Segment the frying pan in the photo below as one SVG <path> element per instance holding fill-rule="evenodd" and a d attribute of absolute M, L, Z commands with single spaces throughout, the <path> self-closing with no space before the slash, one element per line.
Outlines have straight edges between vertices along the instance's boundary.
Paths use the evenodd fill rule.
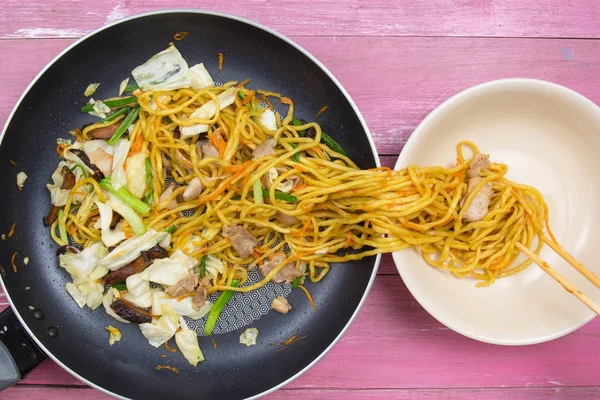
<path fill-rule="evenodd" d="M 206 359 L 195 368 L 188 364 L 181 354 L 151 347 L 134 324 L 121 324 L 107 315 L 101 307 L 94 311 L 79 308 L 65 290 L 68 274 L 59 267 L 55 246 L 41 220 L 49 210 L 49 195 L 45 186 L 57 164 L 56 137 L 66 137 L 69 130 L 91 122 L 91 116 L 79 112 L 79 107 L 87 100 L 81 95 L 90 82 L 101 82 L 96 98 L 113 97 L 121 80 L 135 67 L 165 48 L 178 31 L 191 34 L 176 45 L 191 65 L 203 62 L 216 80 L 222 82 L 252 78 L 248 87 L 272 90 L 294 99 L 297 115 L 312 120 L 322 105 L 329 105 L 329 110 L 316 119 L 327 132 L 345 148 L 353 160 L 362 168 L 377 167 L 379 163 L 369 131 L 352 100 L 336 79 L 313 57 L 297 45 L 272 30 L 236 17 L 204 11 L 173 10 L 144 14 L 104 27 L 83 38 L 64 51 L 42 71 L 25 92 L 8 120 L 0 148 L 0 185 L 4 193 L 0 200 L 0 230 L 5 233 L 16 222 L 15 235 L 0 243 L 3 288 L 11 305 L 1 316 L 0 379 L 5 386 L 12 384 L 32 369 L 48 355 L 67 371 L 88 384 L 109 394 L 125 398 L 248 398 L 263 395 L 293 380 L 317 362 L 340 338 L 356 315 L 374 280 L 380 257 L 334 265 L 322 283 L 308 286 L 319 309 L 314 311 L 300 290 L 291 291 L 287 299 L 295 308 L 287 315 L 270 312 L 255 319 L 245 327 L 210 337 L 198 337 Z M 239 335 L 247 326 L 259 329 L 258 344 L 250 348 L 239 344 Z M 109 347 L 106 325 L 119 326 L 124 339 Z M 20 170 L 29 176 L 22 191 L 17 190 L 15 177 Z M 169 370 L 156 370 L 157 364 L 178 367 L 178 375 Z M 218 53 L 224 53 L 224 70 L 218 74 Z M 14 272 L 9 260 L 15 251 L 18 270 Z M 294 335 L 301 340 L 287 346 L 281 344 Z M 22 257 L 30 257 L 28 265 L 23 265 Z"/>

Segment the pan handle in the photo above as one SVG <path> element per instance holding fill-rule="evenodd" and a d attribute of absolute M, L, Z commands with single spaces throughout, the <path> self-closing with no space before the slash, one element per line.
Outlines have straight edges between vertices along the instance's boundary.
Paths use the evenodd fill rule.
<path fill-rule="evenodd" d="M 0 390 L 7 388 L 21 380 L 32 370 L 47 358 L 47 357 L 30 338 L 10 306 L 0 314 Z"/>

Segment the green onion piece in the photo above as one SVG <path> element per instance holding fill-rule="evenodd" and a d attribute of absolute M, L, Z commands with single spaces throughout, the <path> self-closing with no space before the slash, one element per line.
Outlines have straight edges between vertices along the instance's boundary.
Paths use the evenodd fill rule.
<path fill-rule="evenodd" d="M 100 186 L 108 191 L 114 195 L 126 204 L 142 214 L 146 214 L 150 211 L 150 207 L 146 204 L 137 198 L 132 194 L 124 187 L 122 187 L 118 190 L 114 189 L 109 176 L 100 181 Z"/>
<path fill-rule="evenodd" d="M 206 275 L 206 265 L 205 256 L 202 256 L 199 266 L 199 277 L 202 278 Z"/>
<path fill-rule="evenodd" d="M 274 194 L 276 199 L 292 203 L 296 203 L 297 201 L 297 197 L 290 194 L 278 191 L 275 191 Z M 267 190 L 262 190 L 263 197 L 269 198 L 269 191 Z"/>
<path fill-rule="evenodd" d="M 263 204 L 264 202 L 262 185 L 260 179 L 257 179 L 253 184 L 253 190 L 254 200 L 256 204 Z"/>
<path fill-rule="evenodd" d="M 129 107 L 125 107 L 118 110 L 112 114 L 108 116 L 99 122 L 102 123 L 109 122 L 114 120 L 121 115 L 127 113 L 130 109 Z"/>
<path fill-rule="evenodd" d="M 111 100 L 107 100 L 102 103 L 111 108 L 117 108 L 129 105 L 130 104 L 137 103 L 137 97 L 133 96 L 129 97 Z M 93 104 L 88 104 L 80 108 L 81 112 L 89 112 L 93 111 Z"/>
<path fill-rule="evenodd" d="M 205 326 L 204 331 L 206 335 L 211 335 L 214 328 L 216 324 L 217 320 L 226 304 L 233 295 L 235 293 L 232 291 L 223 291 L 219 296 L 215 302 L 209 313 Z M 237 287 L 239 284 L 239 280 L 235 279 L 231 282 L 231 287 Z"/>
<path fill-rule="evenodd" d="M 58 221 L 59 232 L 61 240 L 67 245 L 69 242 L 66 230 L 65 224 L 62 222 L 64 217 L 64 210 L 61 209 L 58 213 L 57 221 Z"/>
<path fill-rule="evenodd" d="M 242 100 L 245 99 L 246 96 L 243 92 L 239 91 L 238 90 L 238 95 Z"/>
<path fill-rule="evenodd" d="M 131 83 L 133 84 L 127 84 L 124 90 L 124 92 L 132 92 L 140 88 L 139 87 L 136 83 Z"/>
<path fill-rule="evenodd" d="M 347 154 L 343 148 L 333 139 L 327 134 L 325 132 L 321 132 L 322 134 L 321 138 L 324 143 L 331 149 L 336 152 L 345 156 L 347 156 Z"/>
<path fill-rule="evenodd" d="M 118 283 L 111 286 L 111 288 L 114 288 L 120 291 L 123 291 L 127 290 L 127 287 L 125 282 L 120 282 L 122 283 Z"/>
<path fill-rule="evenodd" d="M 109 145 L 114 145 L 118 139 L 122 136 L 132 123 L 136 120 L 138 116 L 140 111 L 140 107 L 138 106 L 133 108 L 129 114 L 125 118 L 109 140 L 108 141 Z"/>
<path fill-rule="evenodd" d="M 298 118 L 294 118 L 291 123 L 295 126 L 300 126 L 304 124 Z M 300 136 L 304 136 L 306 132 L 306 130 L 303 130 L 298 132 Z"/>
<path fill-rule="evenodd" d="M 293 290 L 294 289 L 297 288 L 301 281 L 303 277 L 304 276 L 301 276 L 297 278 L 293 281 L 291 286 Z"/>
<path fill-rule="evenodd" d="M 146 179 L 147 191 L 144 198 L 144 202 L 147 204 L 151 204 L 151 203 L 153 199 L 152 178 L 152 172 L 150 158 L 146 157 L 148 158 L 145 158 L 145 167 Z"/>
<path fill-rule="evenodd" d="M 177 228 L 177 226 L 175 225 L 171 225 L 170 227 L 166 229 L 166 232 L 169 233 L 173 233 Z"/>
<path fill-rule="evenodd" d="M 302 153 L 303 152 L 298 152 L 293 155 L 291 159 L 295 162 L 298 162 Z M 295 148 L 297 147 L 297 145 L 296 143 L 292 143 L 292 147 Z"/>
<path fill-rule="evenodd" d="M 76 165 L 71 168 L 71 171 L 73 171 L 78 168 L 79 169 L 81 170 L 83 176 L 86 178 L 88 177 L 87 171 L 86 171 L 84 166 L 81 164 L 77 163 Z"/>

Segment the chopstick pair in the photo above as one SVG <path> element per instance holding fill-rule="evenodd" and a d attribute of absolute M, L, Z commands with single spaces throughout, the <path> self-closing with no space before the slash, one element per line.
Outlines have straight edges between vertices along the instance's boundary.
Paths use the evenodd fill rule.
<path fill-rule="evenodd" d="M 600 315 L 600 306 L 592 300 L 580 290 L 578 289 L 562 275 L 541 258 L 519 242 L 515 246 L 520 250 L 547 273 L 560 284 L 570 293 L 571 293 L 598 315 Z M 585 267 L 555 242 L 544 234 L 539 235 L 542 240 L 560 256 L 597 287 L 600 288 L 600 279 Z"/>

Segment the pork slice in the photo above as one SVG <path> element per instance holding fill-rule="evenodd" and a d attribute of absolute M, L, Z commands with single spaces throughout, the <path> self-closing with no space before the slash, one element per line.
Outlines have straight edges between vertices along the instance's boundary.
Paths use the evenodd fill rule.
<path fill-rule="evenodd" d="M 489 155 L 487 154 L 477 153 L 473 158 L 469 165 L 469 169 L 468 173 L 470 178 L 477 177 L 481 176 L 481 171 L 488 168 L 491 164 L 489 160 Z"/>
<path fill-rule="evenodd" d="M 258 240 L 253 236 L 244 228 L 238 225 L 224 227 L 222 231 L 224 237 L 230 237 L 233 248 L 239 253 L 240 257 L 245 258 L 249 256 L 254 253 L 254 248 L 257 244 Z"/>
<path fill-rule="evenodd" d="M 296 267 L 295 262 L 290 262 L 281 268 L 275 275 L 272 280 L 276 283 L 290 283 L 294 281 L 298 277 L 302 276 L 302 272 Z M 276 267 L 287 258 L 285 254 L 278 254 L 271 260 L 265 261 L 259 268 L 261 274 L 265 277 Z"/>
<path fill-rule="evenodd" d="M 274 148 L 276 141 L 271 139 L 269 139 L 257 146 L 253 153 L 253 160 L 256 160 L 262 157 L 274 154 L 275 153 Z"/>
<path fill-rule="evenodd" d="M 198 278 L 196 274 L 190 271 L 187 276 L 183 278 L 174 285 L 168 287 L 165 291 L 166 294 L 172 297 L 179 297 L 189 293 L 193 292 L 198 284 Z"/>
<path fill-rule="evenodd" d="M 493 192 L 491 183 L 488 182 L 476 193 L 474 198 L 464 215 L 464 219 L 468 222 L 474 222 L 483 219 L 487 214 L 489 210 L 489 206 Z M 469 180 L 467 193 L 465 197 L 469 196 L 476 186 L 481 182 L 482 178 L 480 177 L 474 177 Z"/>

